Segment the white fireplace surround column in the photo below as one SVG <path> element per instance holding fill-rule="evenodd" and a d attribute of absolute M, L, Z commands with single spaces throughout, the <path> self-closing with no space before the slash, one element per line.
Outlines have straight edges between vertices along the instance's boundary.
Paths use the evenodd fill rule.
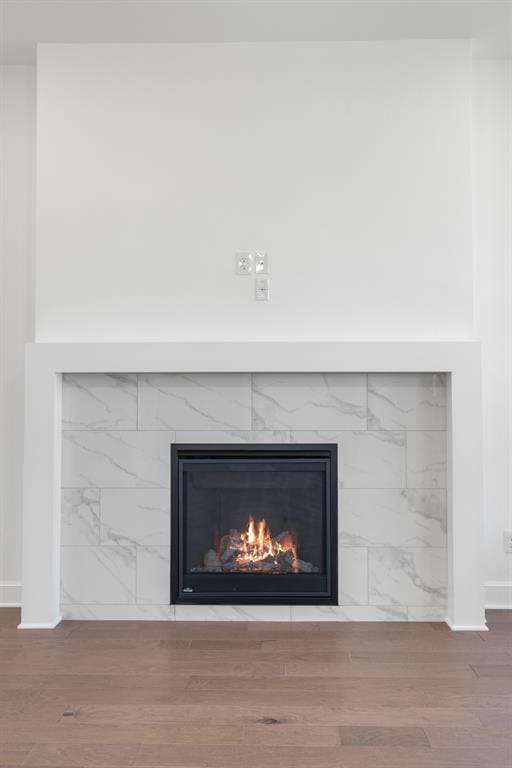
<path fill-rule="evenodd" d="M 181 343 L 37 343 L 27 345 L 26 362 L 23 536 L 22 628 L 53 628 L 60 620 L 60 547 L 61 381 L 63 373 L 236 372 L 354 372 L 375 373 L 448 372 L 448 625 L 454 630 L 485 630 L 483 568 L 482 443 L 481 364 L 480 343 L 471 341 L 441 342 L 414 342 L 327 342 Z"/>

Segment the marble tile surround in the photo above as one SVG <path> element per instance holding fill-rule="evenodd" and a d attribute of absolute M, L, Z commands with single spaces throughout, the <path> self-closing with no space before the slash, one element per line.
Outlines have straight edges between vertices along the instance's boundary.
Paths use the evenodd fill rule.
<path fill-rule="evenodd" d="M 444 374 L 256 374 L 76 374 L 63 376 L 62 533 L 62 617 L 110 619 L 385 621 L 444 620 L 446 610 L 446 383 Z M 337 442 L 339 454 L 339 606 L 169 606 L 169 444 L 173 442 L 205 442 Z"/>

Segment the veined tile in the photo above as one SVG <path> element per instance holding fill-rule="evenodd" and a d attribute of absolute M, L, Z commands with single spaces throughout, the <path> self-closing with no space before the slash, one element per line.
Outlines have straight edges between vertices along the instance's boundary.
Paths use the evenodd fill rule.
<path fill-rule="evenodd" d="M 63 374 L 62 399 L 62 416 L 64 429 L 137 429 L 137 375 L 133 374 L 77 373 L 75 374 Z"/>
<path fill-rule="evenodd" d="M 74 620 L 115 620 L 136 621 L 140 620 L 157 621 L 174 620 L 174 605 L 146 605 L 134 604 L 126 605 L 70 604 L 61 606 L 61 614 L 63 619 Z"/>
<path fill-rule="evenodd" d="M 368 377 L 368 428 L 372 430 L 387 429 L 446 430 L 446 375 L 438 373 L 370 373 Z"/>
<path fill-rule="evenodd" d="M 317 622 L 326 621 L 330 622 L 337 621 L 407 621 L 407 608 L 399 606 L 375 606 L 359 605 L 357 606 L 291 606 L 291 613 L 292 621 L 298 621 Z"/>
<path fill-rule="evenodd" d="M 145 489 L 103 489 L 101 497 L 101 514 L 100 537 L 102 545 L 138 546 L 168 546 L 170 539 L 170 504 L 169 493 L 168 489 L 143 488 Z"/>
<path fill-rule="evenodd" d="M 315 430 L 330 429 L 366 429 L 367 420 L 366 409 L 366 374 L 350 373 L 322 373 L 262 374 L 253 374 L 253 426 L 257 429 L 311 429 Z"/>
<path fill-rule="evenodd" d="M 412 549 L 389 547 L 369 549 L 369 603 L 375 605 L 400 605 L 423 606 L 445 605 L 447 598 L 447 554 L 445 548 L 422 548 Z"/>
<path fill-rule="evenodd" d="M 420 432 L 407 432 L 407 487 L 412 488 L 446 488 L 447 480 L 447 449 L 446 432 L 424 431 Z"/>
<path fill-rule="evenodd" d="M 334 443 L 341 444 L 342 441 L 347 432 L 342 430 L 322 430 L 324 429 L 314 430 L 311 429 L 307 430 L 294 430 L 290 431 L 291 443 L 317 443 L 321 444 L 326 443 Z"/>
<path fill-rule="evenodd" d="M 444 382 L 430 374 L 370 375 L 370 431 L 366 431 L 366 374 L 254 374 L 255 430 L 250 427 L 250 374 L 161 375 L 139 376 L 141 432 L 134 431 L 138 420 L 128 409 L 135 376 L 82 375 L 65 383 L 65 419 L 63 438 L 63 615 L 68 618 L 142 619 L 167 620 L 175 618 L 175 606 L 169 606 L 169 456 L 171 443 L 338 443 L 340 498 L 340 600 L 341 606 L 176 606 L 179 620 L 246 621 L 314 621 L 443 620 L 446 612 L 446 509 L 446 436 L 442 422 Z M 115 425 L 117 429 L 101 429 L 102 424 Z M 407 431 L 383 429 L 387 424 Z M 428 399 L 439 383 L 433 403 Z M 366 560 L 370 557 L 370 583 Z M 169 423 L 181 429 L 165 429 Z"/>
<path fill-rule="evenodd" d="M 96 488 L 81 488 L 79 489 L 66 489 L 61 492 L 61 545 L 98 545 L 100 538 L 100 491 Z"/>
<path fill-rule="evenodd" d="M 151 546 L 137 549 L 137 603 L 148 605 L 170 603 L 170 547 Z"/>
<path fill-rule="evenodd" d="M 185 431 L 177 430 L 175 439 L 176 443 L 286 443 L 290 443 L 290 435 L 289 431 L 279 430 L 266 431 L 250 430 L 246 431 L 236 430 L 187 430 Z"/>
<path fill-rule="evenodd" d="M 167 373 L 162 374 L 139 374 L 139 429 L 161 429 L 188 430 L 192 429 L 243 430 L 251 428 L 251 374 L 221 373 L 176 374 Z"/>
<path fill-rule="evenodd" d="M 71 604 L 83 603 L 113 604 L 134 603 L 136 587 L 136 562 L 135 549 L 120 547 L 104 547 L 66 546 L 61 548 L 61 602 Z"/>
<path fill-rule="evenodd" d="M 366 548 L 352 547 L 339 547 L 339 593 L 338 600 L 341 606 L 350 605 L 366 605 L 368 602 L 368 552 Z"/>
<path fill-rule="evenodd" d="M 441 605 L 439 606 L 408 606 L 407 609 L 409 621 L 430 622 L 444 622 L 447 617 L 447 609 L 446 605 Z"/>
<path fill-rule="evenodd" d="M 62 483 L 64 487 L 82 487 L 86 486 L 110 488 L 163 487 L 169 487 L 169 471 L 170 444 L 174 439 L 174 432 L 155 431 L 151 432 L 121 431 L 64 431 L 62 445 Z"/>
<path fill-rule="evenodd" d="M 233 606 L 227 605 L 175 605 L 175 615 L 177 621 L 290 621 L 290 606 L 239 605 Z"/>
<path fill-rule="evenodd" d="M 342 431 L 320 430 L 294 430 L 290 432 L 290 441 L 294 444 L 317 444 L 337 444 L 338 448 L 338 460 L 337 464 L 338 478 L 340 482 L 342 468 L 341 465 L 341 448 L 345 435 L 349 433 Z"/>
<path fill-rule="evenodd" d="M 340 465 L 339 482 L 341 488 L 400 488 L 405 486 L 405 436 L 403 432 L 380 431 L 378 432 L 344 432 L 339 446 L 339 461 Z"/>
<path fill-rule="evenodd" d="M 397 546 L 402 547 L 446 547 L 446 491 L 442 490 L 361 489 L 342 489 L 339 496 L 340 504 L 340 541 L 344 546 L 361 547 Z"/>

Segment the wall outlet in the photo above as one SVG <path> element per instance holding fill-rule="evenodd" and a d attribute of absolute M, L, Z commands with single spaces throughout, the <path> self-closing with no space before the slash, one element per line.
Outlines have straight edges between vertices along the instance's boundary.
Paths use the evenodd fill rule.
<path fill-rule="evenodd" d="M 504 552 L 507 553 L 511 553 L 512 555 L 512 530 L 508 530 L 510 531 L 504 531 L 503 536 L 504 548 Z"/>
<path fill-rule="evenodd" d="M 237 252 L 235 256 L 235 273 L 238 275 L 248 275 L 252 273 L 253 269 L 253 254 L 246 252 Z"/>

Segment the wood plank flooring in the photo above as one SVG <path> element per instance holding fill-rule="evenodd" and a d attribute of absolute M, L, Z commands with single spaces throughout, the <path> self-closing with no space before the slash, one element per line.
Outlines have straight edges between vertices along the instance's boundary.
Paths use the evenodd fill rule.
<path fill-rule="evenodd" d="M 424 623 L 323 623 L 319 624 L 241 623 L 62 622 L 55 630 L 16 630 L 20 612 L 14 609 L 0 609 L 0 765 L 117 768 L 444 768 L 512 768 L 512 612 L 488 612 L 489 633 L 452 633 L 445 625 Z"/>

